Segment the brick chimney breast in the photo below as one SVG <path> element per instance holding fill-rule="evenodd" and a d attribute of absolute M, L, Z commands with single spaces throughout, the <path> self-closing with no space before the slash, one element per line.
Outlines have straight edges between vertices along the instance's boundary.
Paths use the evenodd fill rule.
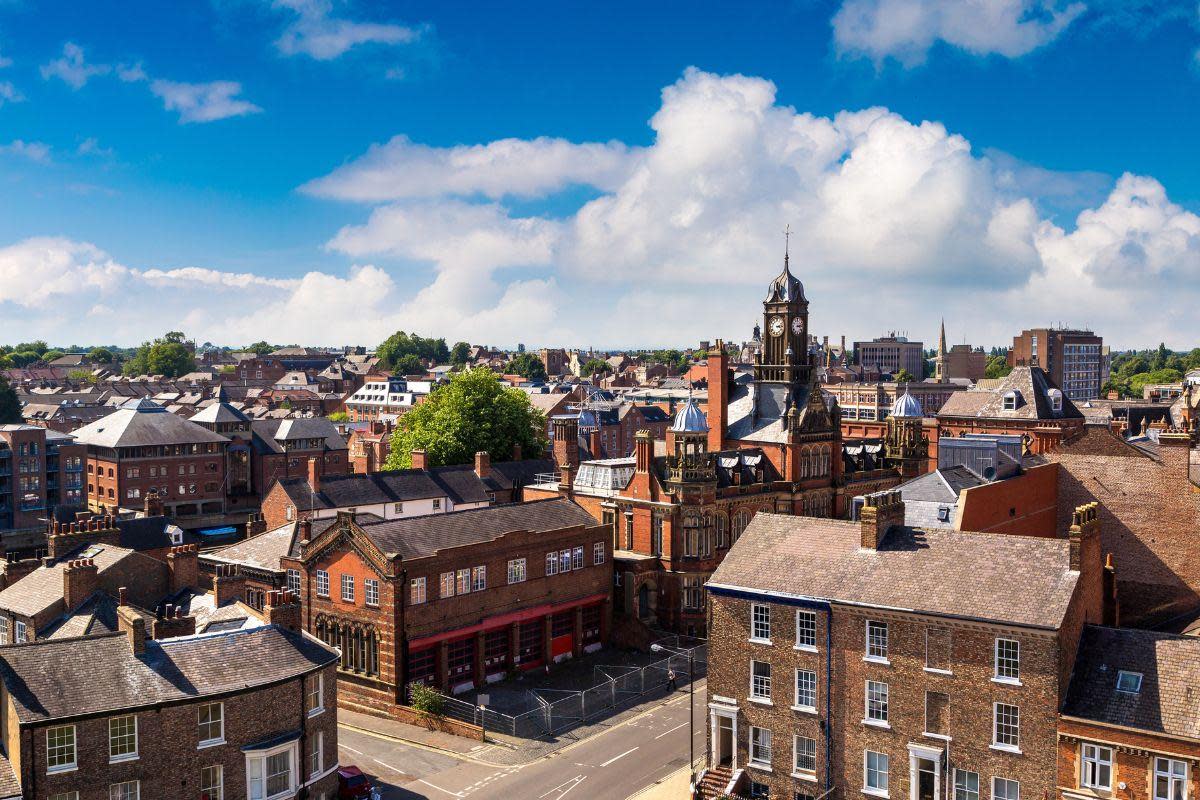
<path fill-rule="evenodd" d="M 484 451 L 479 451 L 475 453 L 475 472 L 478 478 L 483 479 L 487 478 L 490 473 L 490 456 L 488 452 Z"/>
<path fill-rule="evenodd" d="M 322 470 L 321 461 L 315 457 L 309 457 L 307 464 L 307 478 L 312 491 L 315 493 L 321 492 L 321 478 Z"/>
<path fill-rule="evenodd" d="M 170 578 L 169 587 L 172 594 L 176 593 L 186 588 L 194 587 L 199 588 L 199 573 L 198 550 L 197 546 L 193 544 L 172 547 L 168 553 L 167 560 Z"/>
<path fill-rule="evenodd" d="M 73 611 L 97 589 L 99 584 L 98 575 L 98 569 L 93 559 L 76 559 L 67 563 L 63 570 L 64 586 L 64 602 L 68 611 Z"/>
<path fill-rule="evenodd" d="M 900 491 L 887 491 L 867 495 L 860 516 L 860 528 L 861 534 L 860 547 L 865 550 L 878 550 L 891 530 L 904 525 L 905 517 L 905 508 Z"/>

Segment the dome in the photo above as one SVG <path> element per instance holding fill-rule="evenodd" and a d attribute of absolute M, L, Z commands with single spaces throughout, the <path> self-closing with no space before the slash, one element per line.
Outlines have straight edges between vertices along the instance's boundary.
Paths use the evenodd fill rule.
<path fill-rule="evenodd" d="M 677 414 L 671 429 L 674 432 L 708 432 L 706 417 L 694 400 L 690 398 Z"/>
<path fill-rule="evenodd" d="M 771 283 L 765 302 L 791 302 L 796 300 L 805 301 L 803 286 L 800 280 L 790 273 L 787 256 L 785 254 L 785 262 L 783 271 Z"/>
<path fill-rule="evenodd" d="M 891 410 L 891 416 L 901 418 L 919 418 L 924 416 L 923 409 L 919 401 L 909 393 L 906 388 L 904 395 L 898 397 Z"/>

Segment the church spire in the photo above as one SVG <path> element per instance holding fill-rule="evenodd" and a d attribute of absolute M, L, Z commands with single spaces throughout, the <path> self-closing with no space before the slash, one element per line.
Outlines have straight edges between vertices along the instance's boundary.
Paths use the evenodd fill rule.
<path fill-rule="evenodd" d="M 942 383 L 948 382 L 945 363 L 946 353 L 946 342 L 944 320 L 944 316 L 941 321 L 937 353 L 935 364 L 935 373 L 937 382 Z"/>

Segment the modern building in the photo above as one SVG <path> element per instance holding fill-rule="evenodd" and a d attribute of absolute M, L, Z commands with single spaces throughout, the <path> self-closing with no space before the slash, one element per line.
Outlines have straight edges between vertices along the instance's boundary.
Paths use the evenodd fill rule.
<path fill-rule="evenodd" d="M 1089 330 L 1058 328 L 1026 329 L 1014 338 L 1008 357 L 1009 366 L 1039 366 L 1046 372 L 1053 383 L 1064 391 L 1070 400 L 1081 401 L 1101 397 L 1101 387 L 1108 381 L 1108 361 L 1102 338 Z"/>
<path fill-rule="evenodd" d="M 395 417 L 410 410 L 432 391 L 432 381 L 410 381 L 401 376 L 384 376 L 372 375 L 367 378 L 362 386 L 344 400 L 344 406 L 351 422 L 378 420 L 385 417 Z"/>
<path fill-rule="evenodd" d="M 44 528 L 44 522 L 57 506 L 83 507 L 83 477 L 86 448 L 72 436 L 32 425 L 7 425 L 0 425 L 0 531 Z"/>
<path fill-rule="evenodd" d="M 892 333 L 886 336 L 867 341 L 855 341 L 854 346 L 857 363 L 864 367 L 872 367 L 883 373 L 894 375 L 902 369 L 910 373 L 917 380 L 921 380 L 924 375 L 925 358 L 922 342 L 912 341 L 903 336 Z"/>

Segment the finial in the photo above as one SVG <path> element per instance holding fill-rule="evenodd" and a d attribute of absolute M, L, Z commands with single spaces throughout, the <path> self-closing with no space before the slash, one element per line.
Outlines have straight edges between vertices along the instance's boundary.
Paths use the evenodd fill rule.
<path fill-rule="evenodd" d="M 787 267 L 789 258 L 790 242 L 790 224 L 785 225 L 785 268 Z"/>

